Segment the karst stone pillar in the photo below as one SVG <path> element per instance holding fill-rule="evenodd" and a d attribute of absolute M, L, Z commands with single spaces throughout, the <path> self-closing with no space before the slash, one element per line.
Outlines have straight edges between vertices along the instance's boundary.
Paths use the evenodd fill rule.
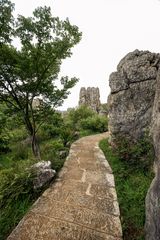
<path fill-rule="evenodd" d="M 118 135 L 133 139 L 138 140 L 143 134 L 150 126 L 154 100 L 156 88 L 156 81 L 160 58 L 160 54 L 151 53 L 148 51 L 142 51 L 136 50 L 128 54 L 121 60 L 117 67 L 117 71 L 112 73 L 110 76 L 109 82 L 111 90 L 111 92 L 108 98 L 109 120 L 109 130 L 113 141 Z"/>
<path fill-rule="evenodd" d="M 80 106 L 84 105 L 89 107 L 93 110 L 98 113 L 100 110 L 100 104 L 101 106 L 100 99 L 100 94 L 98 86 L 97 88 L 93 87 L 88 87 L 87 89 L 83 87 L 82 87 L 80 91 L 79 98 L 79 106 Z"/>
<path fill-rule="evenodd" d="M 159 240 L 160 238 L 160 70 L 159 68 L 157 79 L 156 93 L 154 101 L 152 117 L 151 126 L 151 135 L 152 135 L 155 152 L 155 158 L 154 167 L 155 177 L 152 182 L 146 198 L 146 221 L 145 226 L 146 240 Z"/>
<path fill-rule="evenodd" d="M 154 168 L 155 176 L 148 191 L 146 198 L 146 211 L 145 234 L 146 240 L 160 240 L 160 54 L 152 53 L 148 51 L 142 51 L 136 50 L 128 54 L 121 60 L 117 67 L 117 71 L 112 73 L 109 80 L 111 89 L 111 92 L 108 98 L 109 120 L 109 130 L 111 134 L 111 142 L 114 143 L 114 140 L 119 137 L 124 137 L 136 142 L 138 140 L 143 136 L 147 130 L 152 138 L 155 152 L 155 157 Z"/>

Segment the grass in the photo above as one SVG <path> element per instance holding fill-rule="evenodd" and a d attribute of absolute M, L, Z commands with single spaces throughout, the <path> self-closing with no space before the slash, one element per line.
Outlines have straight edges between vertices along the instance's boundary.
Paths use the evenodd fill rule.
<path fill-rule="evenodd" d="M 0 171 L 0 193 L 1 191 L 0 200 L 0 238 L 1 240 L 6 239 L 6 238 L 12 229 L 17 225 L 19 221 L 24 215 L 35 200 L 39 195 L 40 192 L 36 191 L 33 190 L 32 178 L 29 172 L 22 170 L 22 165 L 21 168 L 18 165 L 16 170 L 16 168 L 12 168 L 4 169 Z"/>
<path fill-rule="evenodd" d="M 115 179 L 116 189 L 120 208 L 122 228 L 123 230 L 123 240 L 144 240 L 144 232 L 145 210 L 145 199 L 148 189 L 153 178 L 153 174 L 151 170 L 146 172 L 142 167 L 136 168 L 132 167 L 126 162 L 119 158 L 117 152 L 113 151 L 108 142 L 109 141 L 105 139 L 100 142 L 100 147 L 103 151 L 108 161 L 112 168 Z"/>
<path fill-rule="evenodd" d="M 27 169 L 36 162 L 36 159 L 33 157 L 30 145 L 28 144 L 22 144 L 21 142 L 24 138 L 24 134 L 23 130 L 15 130 L 14 128 L 14 133 L 18 131 L 18 136 L 10 142 L 10 151 L 5 154 L 0 153 L 0 239 L 5 240 L 10 233 L 15 227 L 32 205 L 35 201 L 42 193 L 46 188 L 47 186 L 38 190 L 33 189 L 33 177 L 31 173 Z M 50 139 L 43 141 L 42 139 L 41 144 L 42 159 L 51 161 L 53 169 L 55 169 L 57 173 L 64 164 L 65 158 L 59 156 L 59 152 L 66 150 L 67 155 L 68 148 L 64 147 L 62 141 L 59 139 Z"/>

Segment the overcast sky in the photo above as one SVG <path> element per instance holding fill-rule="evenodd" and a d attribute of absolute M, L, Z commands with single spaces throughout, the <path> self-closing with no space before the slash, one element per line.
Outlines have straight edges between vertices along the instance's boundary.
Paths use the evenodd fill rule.
<path fill-rule="evenodd" d="M 71 23 L 78 26 L 83 35 L 81 42 L 73 49 L 73 54 L 71 58 L 65 60 L 61 68 L 61 72 L 60 76 L 67 75 L 71 77 L 75 76 L 79 78 L 79 82 L 71 91 L 71 93 L 61 109 L 64 109 L 78 105 L 79 91 L 81 87 L 100 87 L 101 102 L 107 102 L 107 97 L 110 91 L 108 81 L 110 73 L 116 70 L 116 66 L 124 55 L 136 49 L 143 50 L 148 50 L 154 52 L 160 52 L 160 0 L 29 0 L 25 1 L 21 0 L 13 0 L 17 13 L 30 17 L 34 9 L 38 6 L 42 6 L 46 5 L 51 7 L 54 16 L 58 16 L 62 19 L 68 17 Z"/>

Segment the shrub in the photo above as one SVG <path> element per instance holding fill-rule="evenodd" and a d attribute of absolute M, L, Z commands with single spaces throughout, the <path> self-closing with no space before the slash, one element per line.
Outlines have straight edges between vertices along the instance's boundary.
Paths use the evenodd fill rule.
<path fill-rule="evenodd" d="M 60 138 L 62 139 L 64 146 L 70 146 L 70 145 L 73 141 L 77 139 L 77 137 L 74 130 L 71 126 L 67 125 L 63 125 L 63 126 L 60 130 Z"/>
<path fill-rule="evenodd" d="M 154 149 L 150 138 L 146 135 L 136 142 L 134 142 L 123 137 L 124 138 L 119 138 L 115 141 L 116 143 L 116 151 L 118 156 L 120 160 L 127 162 L 128 165 L 130 165 L 135 168 L 140 168 L 144 170 L 144 171 L 148 171 L 152 165 L 154 157 Z"/>
<path fill-rule="evenodd" d="M 28 136 L 26 129 L 22 126 L 19 126 L 19 128 L 15 128 L 10 131 L 11 140 L 15 142 L 21 141 L 26 139 Z"/>
<path fill-rule="evenodd" d="M 9 137 L 3 133 L 4 134 L 0 134 L 0 153 L 6 153 L 10 151 L 9 144 Z"/>
<path fill-rule="evenodd" d="M 0 239 L 6 239 L 7 235 L 18 223 L 23 216 L 36 198 L 40 195 L 39 194 L 38 190 L 37 192 L 33 189 L 32 178 L 31 174 L 27 171 L 15 172 L 15 169 L 8 169 L 6 170 L 1 170 L 0 173 L 0 194 L 1 192 L 0 199 Z"/>
<path fill-rule="evenodd" d="M 40 130 L 40 134 L 38 135 L 42 135 L 43 139 L 50 139 L 50 138 L 59 136 L 60 130 L 63 125 L 63 117 L 62 119 L 61 113 L 57 112 L 54 112 L 50 115 L 49 115 L 47 119 L 46 120 L 46 121 L 42 126 Z"/>
<path fill-rule="evenodd" d="M 13 150 L 13 160 L 23 160 L 28 159 L 29 154 L 29 150 L 27 146 L 25 144 L 21 143 L 20 143 L 16 145 Z"/>
<path fill-rule="evenodd" d="M 49 142 L 43 144 L 41 150 L 41 156 L 43 160 L 51 161 L 52 165 L 52 168 L 56 170 L 57 171 L 63 166 L 64 162 L 64 158 L 62 159 L 61 155 L 60 157 L 60 152 L 62 151 L 66 151 L 66 155 L 68 152 L 68 148 L 64 147 L 63 143 L 61 139 L 56 139 L 58 140 L 53 140 Z"/>
<path fill-rule="evenodd" d="M 79 108 L 75 109 L 71 109 L 68 114 L 67 116 L 67 120 L 70 124 L 73 130 L 74 127 L 75 130 L 79 130 L 81 123 L 82 120 L 92 116 L 96 115 L 96 113 L 86 106 L 80 106 Z"/>
<path fill-rule="evenodd" d="M 44 141 L 44 139 L 48 139 L 59 136 L 59 132 L 60 130 L 58 126 L 54 126 L 53 124 L 47 124 L 47 123 L 43 125 L 41 130 L 40 131 L 39 136 L 40 134 L 40 139 L 41 137 Z"/>
<path fill-rule="evenodd" d="M 89 118 L 83 119 L 81 121 L 81 128 L 84 129 L 92 130 L 94 132 L 103 132 L 107 131 L 108 127 L 108 121 L 106 117 L 104 116 L 94 115 L 96 116 L 87 117 Z"/>
<path fill-rule="evenodd" d="M 65 119 L 65 124 L 67 124 L 70 128 L 71 129 L 75 131 L 75 132 L 78 131 L 80 132 L 80 136 L 86 135 L 87 131 L 88 131 L 89 135 L 93 133 L 103 132 L 107 131 L 108 121 L 106 116 L 101 116 L 99 115 L 88 107 L 86 106 L 80 106 L 79 108 L 70 110 L 68 114 Z"/>

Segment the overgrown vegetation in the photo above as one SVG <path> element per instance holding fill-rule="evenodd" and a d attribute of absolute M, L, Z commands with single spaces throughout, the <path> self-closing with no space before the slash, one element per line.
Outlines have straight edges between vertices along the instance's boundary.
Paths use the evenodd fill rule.
<path fill-rule="evenodd" d="M 3 133 L 4 134 L 0 135 L 3 141 L 7 135 L 7 141 L 5 144 L 5 149 L 0 149 L 0 239 L 5 239 L 10 232 L 17 224 L 33 203 L 44 190 L 46 186 L 42 189 L 36 190 L 33 187 L 33 175 L 29 170 L 30 166 L 37 162 L 37 160 L 34 156 L 30 147 L 31 141 L 24 126 L 17 115 L 6 113 L 9 111 L 5 105 L 6 104 L 0 105 L 0 119 L 5 119 L 0 122 L 0 128 Z M 37 136 L 38 143 L 40 147 L 42 160 L 51 161 L 53 170 L 54 168 L 58 172 L 61 168 L 69 151 L 69 148 L 72 142 L 82 136 L 100 132 L 107 129 L 107 119 L 102 116 L 99 116 L 89 108 L 84 106 L 66 112 L 64 116 L 59 112 L 54 111 L 47 117 L 40 130 Z M 87 124 L 82 123 L 86 120 Z"/>
<path fill-rule="evenodd" d="M 68 114 L 66 121 L 66 125 L 67 124 L 69 128 L 73 129 L 80 135 L 78 136 L 83 136 L 91 134 L 99 133 L 107 131 L 108 127 L 108 121 L 106 116 L 102 116 L 93 111 L 89 108 L 85 106 L 80 106 L 79 108 L 75 109 L 71 109 Z"/>
<path fill-rule="evenodd" d="M 100 142 L 100 146 L 104 153 L 112 168 L 115 178 L 117 194 L 120 207 L 122 228 L 123 228 L 123 240 L 144 240 L 144 232 L 145 210 L 145 199 L 148 189 L 153 178 L 152 165 L 153 165 L 154 155 L 153 147 L 147 135 L 136 143 L 122 139 L 117 141 L 116 147 L 111 147 L 107 139 Z"/>

